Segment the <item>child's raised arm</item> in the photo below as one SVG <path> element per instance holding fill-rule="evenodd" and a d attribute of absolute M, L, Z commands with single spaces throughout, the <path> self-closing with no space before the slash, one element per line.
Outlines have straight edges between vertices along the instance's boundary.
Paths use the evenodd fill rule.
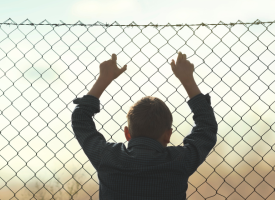
<path fill-rule="evenodd" d="M 194 114 L 193 119 L 195 121 L 195 125 L 192 130 L 190 134 L 185 137 L 183 141 L 184 145 L 183 147 L 178 147 L 184 157 L 184 162 L 183 166 L 185 173 L 189 176 L 194 173 L 197 169 L 205 160 L 207 156 L 211 150 L 215 145 L 217 141 L 217 134 L 218 126 L 211 103 L 210 96 L 209 94 L 203 95 L 199 89 L 193 77 L 194 65 L 187 60 L 186 59 L 186 55 L 179 52 L 176 65 L 173 59 L 171 66 L 174 73 L 179 79 L 186 90 L 190 98 L 191 99 L 187 102 L 191 110 Z"/>

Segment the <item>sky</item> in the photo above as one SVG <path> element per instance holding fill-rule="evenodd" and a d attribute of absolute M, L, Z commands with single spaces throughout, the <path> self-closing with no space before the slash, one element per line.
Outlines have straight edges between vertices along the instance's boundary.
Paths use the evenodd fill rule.
<path fill-rule="evenodd" d="M 50 23 L 62 23 L 72 24 L 80 21 L 85 24 L 92 24 L 98 22 L 111 24 L 116 22 L 124 26 L 133 22 L 140 25 L 146 25 L 150 23 L 162 25 L 169 24 L 184 24 L 217 23 L 221 21 L 225 23 L 234 23 L 239 20 L 249 23 L 259 20 L 263 22 L 275 21 L 275 0 L 233 0 L 229 1 L 219 0 L 201 0 L 187 1 L 171 0 L 167 1 L 143 0 L 102 0 L 98 1 L 86 0 L 65 0 L 54 1 L 28 0 L 22 1 L 8 0 L 0 0 L 0 23 L 6 22 L 10 18 L 18 24 L 28 19 L 33 23 L 39 23 L 46 20 Z M 38 156 L 48 160 L 54 154 L 45 147 L 45 142 L 55 153 L 62 149 L 57 156 L 65 163 L 72 154 L 63 148 L 64 144 L 59 141 L 56 136 L 62 140 L 73 153 L 78 152 L 79 146 L 76 139 L 72 140 L 72 134 L 66 129 L 60 130 L 65 127 L 62 122 L 57 120 L 48 124 L 49 127 L 40 132 L 39 137 L 35 135 L 57 115 L 48 108 L 50 108 L 58 112 L 67 105 L 72 110 L 75 106 L 71 101 L 76 97 L 71 92 L 59 97 L 66 103 L 59 101 L 48 105 L 56 95 L 52 92 L 42 94 L 43 100 L 39 97 L 28 109 L 24 107 L 27 103 L 17 90 L 5 90 L 22 75 L 8 59 L 2 59 L 6 55 L 0 50 L 0 89 L 12 100 L 21 96 L 19 100 L 12 103 L 19 111 L 10 106 L 10 101 L 0 93 L 0 110 L 7 109 L 3 112 L 6 118 L 0 115 L 0 130 L 10 122 L 6 119 L 11 119 L 15 128 L 26 127 L 26 121 L 14 120 L 19 115 L 31 122 L 37 115 L 35 111 L 41 111 L 40 116 L 45 120 L 32 121 L 24 131 L 19 132 L 11 126 L 1 132 L 5 139 L 0 135 L 0 149 L 5 146 L 0 152 L 7 159 L 11 159 L 18 151 L 23 158 L 29 159 L 39 151 Z M 235 86 L 226 97 L 225 93 L 230 89 L 224 84 L 220 84 L 211 95 L 211 101 L 214 105 L 221 100 L 219 96 L 225 95 L 223 99 L 224 103 L 214 109 L 221 129 L 229 132 L 220 132 L 219 142 L 224 136 L 229 145 L 224 144 L 216 148 L 224 157 L 237 142 L 243 139 L 229 128 L 225 121 L 231 125 L 235 124 L 240 118 L 232 113 L 225 116 L 234 105 L 239 115 L 243 115 L 249 110 L 251 111 L 242 119 L 252 126 L 260 119 L 251 110 L 263 115 L 268 106 L 261 102 L 252 106 L 258 98 L 251 91 L 241 98 L 251 107 L 243 104 L 233 105 L 239 98 L 232 90 L 240 96 L 247 87 Z M 121 107 L 116 104 L 107 104 L 126 81 L 138 71 L 138 67 L 131 61 L 145 63 L 148 59 L 141 55 L 137 55 L 132 61 L 128 60 L 138 48 L 131 46 L 125 51 L 131 56 L 127 56 L 122 52 L 118 57 L 118 63 L 122 66 L 129 61 L 127 75 L 123 75 L 116 82 L 109 86 L 107 91 L 102 94 L 100 101 L 111 114 L 116 113 Z M 182 142 L 183 136 L 190 132 L 193 122 L 192 115 L 186 116 L 190 111 L 186 103 L 179 107 L 183 99 L 178 93 L 169 98 L 185 118 L 174 112 L 174 126 L 181 124 L 178 129 L 183 135 L 177 134 L 170 140 L 176 144 Z M 121 129 L 112 137 L 118 142 L 125 142 L 123 130 L 118 126 L 125 123 L 127 115 L 123 112 L 118 112 L 114 119 L 120 124 L 118 125 L 112 120 L 105 124 L 105 130 L 101 129 L 103 135 L 109 140 L 108 130 Z M 26 60 L 17 66 L 21 66 L 21 71 L 25 71 L 24 77 L 32 82 L 50 67 L 42 59 L 33 66 L 39 73 L 32 69 L 27 71 L 30 65 Z M 56 73 L 50 70 L 43 74 L 43 78 L 50 83 L 57 77 L 56 72 L 60 75 L 67 66 L 60 61 L 51 66 Z M 268 124 L 260 123 L 254 127 L 255 131 L 262 134 L 270 127 L 274 120 L 274 112 L 268 111 L 264 119 Z M 195 76 L 197 83 L 211 71 L 195 55 L 191 58 L 198 67 L 196 72 L 202 77 Z M 219 79 L 213 73 L 205 81 L 209 86 L 202 83 L 199 87 L 204 94 L 208 93 Z M 93 75 L 98 74 L 98 62 L 88 68 L 91 73 L 79 78 L 89 88 L 94 82 L 87 84 Z M 110 120 L 110 115 L 102 109 L 96 116 L 96 128 L 102 128 L 102 124 Z M 252 146 L 261 138 L 251 130 L 244 139 Z M 250 86 L 258 78 L 250 71 L 241 79 Z M 258 75 L 268 68 L 259 61 L 250 67 Z M 31 86 L 40 93 L 49 86 L 41 79 Z M 274 103 L 275 95 L 271 91 L 273 85 L 263 98 L 270 107 Z M 28 52 L 33 46 L 26 40 L 16 46 L 23 52 Z M 124 88 L 128 95 L 132 94 L 140 88 L 129 82 Z M 35 172 L 44 164 L 37 159 L 27 163 Z M 79 75 L 85 67 L 79 62 L 70 66 L 69 68 Z M 148 79 L 140 73 L 131 79 L 140 86 Z M 26 163 L 17 157 L 9 165 L 17 170 Z M 250 127 L 243 123 L 235 126 L 239 134 L 244 135 Z M 262 156 L 269 150 L 268 146 L 263 142 L 255 148 Z M 265 48 L 262 44 L 258 43 L 250 48 L 259 56 Z M 14 175 L 13 171 L 5 167 L 0 172 L 5 175 L 2 179 L 7 180 Z M 50 46 L 43 41 L 35 46 L 39 52 L 46 52 Z M 213 70 L 219 75 L 224 75 L 229 68 L 221 64 Z M 130 96 L 120 93 L 113 98 L 122 104 L 128 100 Z M 155 76 L 150 79 L 157 87 L 167 80 L 160 76 Z M 21 92 L 31 84 L 22 80 L 14 84 Z M 7 50 L 13 48 L 13 44 L 7 39 L 0 43 L 0 48 Z M 71 115 L 71 111 L 67 109 L 59 115 L 65 122 L 69 122 Z M 21 58 L 23 54 L 18 51 L 9 52 L 9 57 L 14 61 Z M 161 57 L 157 55 L 150 61 L 156 65 L 160 66 L 166 61 Z M 239 78 L 231 73 L 224 81 L 230 86 Z M 274 140 L 274 133 L 270 130 L 263 139 L 271 145 Z M 270 71 L 262 80 L 267 84 L 271 84 L 275 77 Z M 53 32 L 44 38 L 51 44 L 54 44 L 58 37 Z M 242 155 L 251 149 L 248 145 L 243 144 L 238 146 L 238 152 Z M 167 77 L 173 74 L 167 63 L 160 70 Z M 231 68 L 240 76 L 246 69 L 242 64 Z M 274 55 L 269 54 L 261 56 L 260 60 L 270 63 L 274 60 Z M 30 101 L 36 98 L 38 93 L 34 91 L 22 94 Z M 27 169 L 20 175 L 25 182 L 34 174 Z M 41 40 L 41 35 L 35 32 L 27 37 L 32 42 Z M 14 34 L 10 34 L 10 38 L 15 41 L 20 41 L 23 36 L 18 30 Z M 61 52 L 68 47 L 60 42 L 52 48 L 57 52 Z M 151 65 L 142 68 L 147 75 L 154 73 L 156 69 Z M 56 160 L 47 164 L 52 171 L 56 167 L 64 167 Z M 24 56 L 33 62 L 39 55 L 33 51 Z M 68 73 L 61 76 L 64 81 L 70 81 L 76 78 L 73 74 L 69 74 L 69 69 Z M 80 84 L 70 84 L 71 91 L 83 90 L 84 86 Z M 264 84 L 249 88 L 260 93 L 267 88 Z M 238 56 L 245 50 L 244 46 L 237 46 L 232 49 Z M 175 88 L 166 86 L 161 89 L 167 97 Z M 175 60 L 175 50 L 167 48 L 162 53 L 168 56 L 172 55 Z M 71 53 L 61 57 L 66 62 L 72 62 L 74 57 Z M 62 91 L 65 86 L 59 81 L 54 87 L 56 92 Z M 149 95 L 155 88 L 152 84 L 142 88 Z M 243 41 L 249 43 L 254 40 L 255 36 L 248 35 L 243 37 Z M 120 44 L 130 41 L 125 35 L 116 39 Z M 211 50 L 202 48 L 196 54 L 202 57 Z M 88 160 L 81 150 L 77 157 L 84 163 Z M 53 61 L 56 55 L 50 53 L 43 57 L 48 61 Z M 102 61 L 109 58 L 106 51 L 96 59 Z M 227 52 L 227 48 L 221 45 L 220 49 L 215 49 L 217 54 Z M 262 41 L 270 42 L 274 37 L 270 35 L 261 37 Z M 122 49 L 111 45 L 108 51 L 116 53 Z M 134 40 L 140 46 L 145 40 L 141 35 Z M 76 52 L 81 52 L 84 47 L 79 44 L 72 47 Z M 204 60 L 209 66 L 214 65 L 215 57 Z M 143 49 L 147 55 L 153 54 L 156 48 Z M 224 63 L 232 63 L 236 56 L 230 55 Z M 68 44 L 74 40 L 74 36 L 62 38 Z M 126 112 L 133 102 L 129 101 L 122 107 Z M 247 62 L 252 63 L 253 55 L 242 58 Z M 212 48 L 215 39 L 204 40 Z M 96 46 L 90 48 L 95 52 L 100 52 L 102 47 Z M 169 82 L 179 86 L 178 80 L 170 78 Z M 156 37 L 152 43 L 156 44 L 164 41 Z M 28 143 L 34 150 L 29 148 L 21 149 L 26 145 L 26 141 L 32 141 Z M 90 54 L 81 61 L 95 59 Z M 140 99 L 144 94 L 140 93 L 131 99 Z M 83 39 L 87 44 L 92 37 L 90 35 Z M 179 38 L 174 41 L 175 47 L 181 42 Z M 262 30 L 258 27 L 253 29 L 255 34 Z M 203 28 L 197 34 L 203 34 L 208 30 Z M 156 30 L 148 27 L 148 35 Z M 44 180 L 52 174 L 44 172 Z M 0 39 L 7 36 L 0 30 Z M 177 91 L 182 94 L 186 91 L 182 87 Z M 106 35 L 106 42 L 102 36 L 100 40 L 103 44 L 108 41 Z M 224 39 L 228 42 L 233 42 L 236 38 Z M 11 81 L 2 76 L 4 71 Z M 67 28 L 55 28 L 57 32 Z M 76 33 L 81 27 L 73 27 Z M 235 161 L 237 157 L 232 157 L 229 162 Z M 269 48 L 275 52 L 274 44 Z M 168 105 L 173 112 L 175 107 Z M 186 119 L 190 124 L 181 122 Z M 75 160 L 75 166 L 81 167 Z M 10 184 L 16 184 L 20 181 L 14 181 Z M 235 32 L 242 31 L 236 27 Z M 166 34 L 172 34 L 168 29 Z M 88 92 L 84 91 L 79 97 Z M 26 32 L 28 28 L 21 28 Z M 194 46 L 198 45 L 194 39 Z M 189 50 L 182 46 L 182 50 Z M 275 71 L 274 63 L 271 67 Z M 131 29 L 124 30 L 130 33 Z M 4 30 L 9 31 L 8 26 Z M 0 164 L 0 169 L 4 166 Z"/>
<path fill-rule="evenodd" d="M 104 23 L 112 23 L 116 21 L 121 24 L 128 24 L 134 21 L 138 24 L 148 24 L 151 22 L 155 24 L 201 23 L 217 23 L 221 21 L 227 23 L 240 21 L 247 22 L 252 22 L 258 19 L 262 21 L 273 21 L 275 16 L 273 9 L 275 5 L 274 0 L 264 0 L 260 1 L 256 0 L 234 0 L 230 1 L 220 0 L 213 0 L 205 1 L 201 0 L 189 1 L 172 0 L 168 1 L 159 0 L 161 1 L 152 0 L 150 1 L 144 0 L 103 0 L 99 1 L 91 0 L 61 0 L 57 1 L 51 0 L 46 1 L 36 0 L 17 1 L 15 0 L 0 0 L 0 21 L 2 22 L 10 18 L 19 23 L 27 19 L 35 23 L 39 23 L 45 19 L 52 23 L 60 23 L 59 19 L 66 23 L 75 23 L 79 20 L 84 23 L 94 23 L 98 21 Z"/>

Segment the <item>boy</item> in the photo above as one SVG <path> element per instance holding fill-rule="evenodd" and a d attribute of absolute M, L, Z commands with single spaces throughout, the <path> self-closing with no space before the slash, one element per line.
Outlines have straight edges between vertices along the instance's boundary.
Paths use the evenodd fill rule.
<path fill-rule="evenodd" d="M 211 105 L 209 94 L 203 95 L 200 91 L 193 78 L 194 66 L 186 59 L 186 55 L 179 52 L 176 63 L 172 59 L 171 66 L 172 70 L 175 75 L 181 82 L 188 94 L 190 99 L 187 103 L 194 114 L 193 118 L 195 123 L 191 133 L 183 139 L 184 146 L 166 146 L 170 141 L 170 137 L 172 133 L 172 115 L 169 109 L 164 102 L 157 98 L 151 97 L 144 97 L 133 105 L 127 115 L 129 129 L 126 125 L 124 129 L 126 140 L 129 141 L 127 149 L 123 143 L 111 143 L 107 142 L 102 134 L 97 131 L 92 118 L 94 114 L 99 112 L 99 98 L 103 92 L 110 83 L 127 69 L 126 65 L 120 69 L 116 66 L 116 55 L 112 54 L 112 59 L 104 62 L 100 64 L 100 75 L 93 87 L 88 93 L 81 98 L 74 99 L 73 102 L 77 105 L 72 114 L 72 127 L 76 137 L 83 150 L 98 173 L 99 183 L 99 199 L 104 200 L 182 200 L 186 199 L 186 193 L 188 185 L 188 179 L 205 160 L 207 155 L 215 145 L 217 140 L 216 136 L 218 127 Z"/>

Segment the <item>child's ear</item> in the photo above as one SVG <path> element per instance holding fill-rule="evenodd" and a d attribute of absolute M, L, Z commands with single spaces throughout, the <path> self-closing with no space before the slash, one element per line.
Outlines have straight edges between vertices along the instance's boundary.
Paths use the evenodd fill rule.
<path fill-rule="evenodd" d="M 127 126 L 124 127 L 125 137 L 127 140 L 128 142 L 131 138 L 131 134 L 130 136 L 129 130 Z"/>

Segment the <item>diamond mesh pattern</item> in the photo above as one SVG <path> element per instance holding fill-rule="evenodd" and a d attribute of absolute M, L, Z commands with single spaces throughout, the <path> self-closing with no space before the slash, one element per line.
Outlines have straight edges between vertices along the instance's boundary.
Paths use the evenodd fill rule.
<path fill-rule="evenodd" d="M 195 66 L 194 77 L 202 92 L 211 94 L 211 101 L 219 127 L 217 143 L 205 161 L 189 179 L 187 195 L 187 200 L 214 199 L 258 199 L 275 199 L 275 119 L 275 23 L 256 21 L 252 23 L 239 22 L 227 24 L 221 22 L 217 24 L 177 25 L 138 25 L 134 23 L 127 25 L 95 23 L 91 25 L 78 22 L 74 24 L 51 24 L 45 20 L 37 25 L 27 20 L 17 25 L 11 18 L 0 24 L 0 132 L 0 199 L 98 199 L 98 182 L 97 173 L 84 154 L 74 137 L 70 122 L 73 105 L 72 100 L 87 93 L 99 74 L 99 64 L 110 57 L 112 53 L 118 54 L 118 66 L 128 65 L 127 71 L 111 84 L 101 97 L 101 111 L 94 120 L 97 128 L 109 142 L 125 141 L 123 127 L 127 124 L 126 115 L 131 105 L 145 95 L 161 98 L 167 105 L 173 114 L 173 136 L 169 145 L 182 145 L 182 140 L 191 131 L 193 122 L 192 114 L 186 103 L 188 95 L 173 74 L 169 64 L 179 50 L 184 53 Z"/>

